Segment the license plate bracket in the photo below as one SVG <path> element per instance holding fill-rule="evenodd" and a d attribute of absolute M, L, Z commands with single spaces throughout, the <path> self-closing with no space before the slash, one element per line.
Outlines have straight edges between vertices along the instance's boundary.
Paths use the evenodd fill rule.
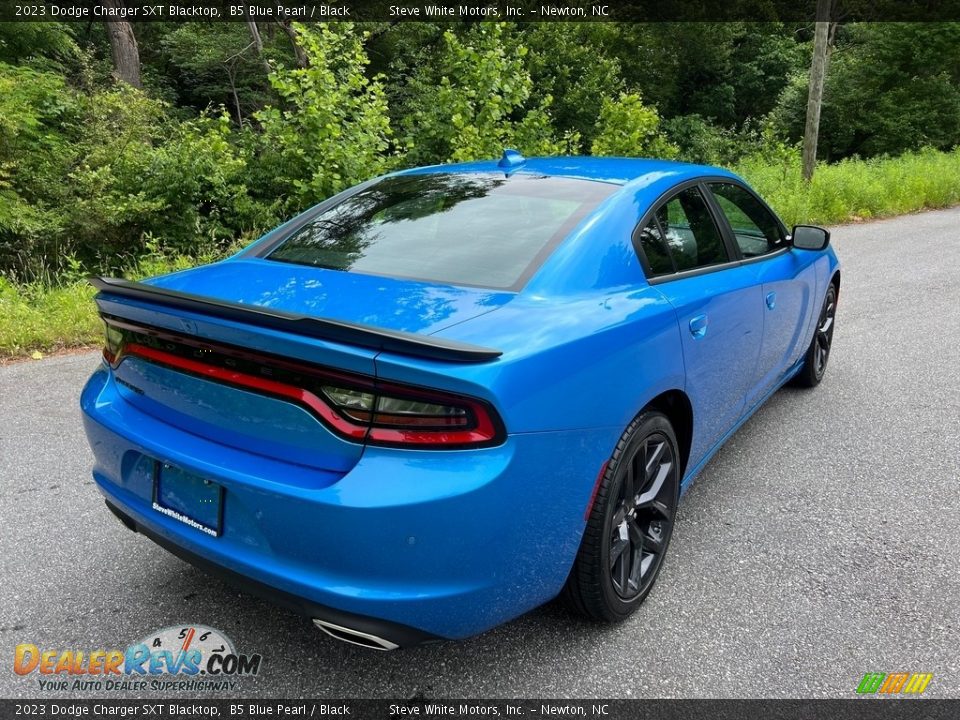
<path fill-rule="evenodd" d="M 219 537 L 222 531 L 223 517 L 224 487 L 206 478 L 183 470 L 173 465 L 155 461 L 153 491 L 153 509 L 213 537 Z"/>

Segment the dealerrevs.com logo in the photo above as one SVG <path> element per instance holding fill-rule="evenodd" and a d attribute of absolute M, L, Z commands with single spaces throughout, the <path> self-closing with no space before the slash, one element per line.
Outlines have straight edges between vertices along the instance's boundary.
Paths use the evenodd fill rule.
<path fill-rule="evenodd" d="M 894 695 L 920 695 L 926 690 L 933 677 L 933 673 L 909 673 L 903 672 L 889 673 L 873 672 L 864 674 L 856 690 L 857 694 L 866 695 L 878 694 L 887 696 Z"/>
<path fill-rule="evenodd" d="M 150 634 L 125 649 L 43 649 L 32 643 L 20 643 L 15 647 L 13 670 L 17 675 L 35 678 L 41 690 L 117 692 L 154 690 L 163 692 L 178 691 L 231 691 L 240 688 L 240 678 L 258 675 L 262 664 L 262 655 L 238 653 L 232 641 L 219 631 L 205 626 L 185 624 L 181 626 L 171 626 Z"/>

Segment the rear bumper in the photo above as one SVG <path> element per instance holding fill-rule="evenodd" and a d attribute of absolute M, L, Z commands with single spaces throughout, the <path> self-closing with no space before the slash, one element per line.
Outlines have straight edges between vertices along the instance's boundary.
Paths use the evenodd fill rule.
<path fill-rule="evenodd" d="M 617 429 L 520 434 L 493 448 L 447 452 L 367 448 L 354 468 L 331 479 L 330 472 L 273 459 L 218 444 L 165 423 L 125 401 L 105 366 L 94 373 L 80 398 L 85 427 L 95 458 L 93 476 L 112 509 L 137 530 L 186 560 L 305 615 L 377 635 L 403 646 L 441 638 L 460 639 L 502 623 L 554 597 L 562 587 L 578 547 L 595 474 L 616 440 Z M 152 467 L 159 460 L 219 482 L 225 489 L 223 535 L 213 538 L 152 509 Z"/>
<path fill-rule="evenodd" d="M 243 591 L 257 596 L 309 618 L 356 630 L 388 641 L 398 647 L 409 647 L 442 641 L 440 637 L 410 627 L 376 618 L 366 617 L 320 605 L 301 597 L 290 594 L 219 565 L 170 541 L 147 526 L 137 524 L 135 520 L 109 501 L 105 500 L 107 506 L 122 523 L 134 532 L 143 534 L 161 547 L 185 561 Z"/>

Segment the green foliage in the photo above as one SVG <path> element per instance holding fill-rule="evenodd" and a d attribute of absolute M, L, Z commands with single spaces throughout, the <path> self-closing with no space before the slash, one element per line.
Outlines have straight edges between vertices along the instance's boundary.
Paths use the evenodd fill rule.
<path fill-rule="evenodd" d="M 212 104 L 226 106 L 238 124 L 273 100 L 267 75 L 252 43 L 247 26 L 243 23 L 187 23 L 176 25 L 173 30 L 160 36 L 156 41 L 160 59 L 169 65 L 167 76 L 175 88 L 179 103 L 201 110 Z M 276 43 L 266 45 L 265 55 L 280 67 L 289 58 Z"/>
<path fill-rule="evenodd" d="M 542 155 L 561 152 L 565 145 L 556 139 L 549 112 L 550 96 L 543 97 L 537 104 L 531 104 L 532 79 L 524 63 L 529 49 L 511 36 L 504 24 L 479 23 L 461 37 L 449 30 L 443 34 L 443 48 L 433 65 L 419 68 L 409 81 L 407 110 L 401 122 L 407 155 L 406 162 L 412 165 L 450 161 L 462 161 L 499 156 L 505 147 L 514 147 L 527 155 Z"/>
<path fill-rule="evenodd" d="M 818 156 L 831 160 L 855 155 L 870 156 L 929 147 L 948 149 L 960 143 L 960 23 L 867 23 L 848 26 L 838 36 L 837 47 L 832 56 L 825 84 L 818 147 Z M 782 134 L 791 139 L 802 138 L 807 96 L 807 75 L 801 71 L 791 79 L 771 117 Z"/>
<path fill-rule="evenodd" d="M 19 287 L 0 275 L 0 359 L 22 355 L 34 350 L 51 351 L 66 347 L 95 343 L 102 339 L 103 327 L 91 301 L 96 291 L 86 283 L 74 283 L 64 286 L 52 287 L 37 283 Z"/>
<path fill-rule="evenodd" d="M 263 131 L 253 139 L 258 152 L 256 178 L 265 196 L 277 198 L 281 211 L 285 213 L 311 205 L 347 187 L 384 171 L 391 162 L 387 153 L 392 133 L 381 77 L 368 78 L 364 72 L 370 62 L 363 47 L 363 38 L 350 23 L 320 24 L 296 27 L 311 65 L 304 69 L 278 69 L 270 75 L 271 85 L 283 101 L 283 107 L 268 107 L 255 115 Z"/>
<path fill-rule="evenodd" d="M 812 183 L 805 183 L 801 177 L 799 149 L 787 149 L 790 158 L 767 158 L 757 155 L 747 159 L 734 168 L 771 204 L 787 225 L 806 223 L 832 224 L 914 212 L 925 209 L 945 207 L 960 203 L 960 150 L 944 153 L 928 149 L 894 158 L 884 157 L 866 160 L 846 159 L 835 164 L 819 166 Z"/>
<path fill-rule="evenodd" d="M 121 86 L 94 96 L 88 108 L 87 134 L 82 138 L 77 166 L 70 176 L 75 193 L 67 213 L 67 229 L 77 253 L 85 259 L 95 258 L 99 265 L 115 265 L 139 256 L 145 250 L 144 239 L 151 235 L 164 237 L 170 246 L 185 251 L 226 244 L 245 231 L 256 229 L 269 217 L 259 211 L 248 198 L 245 183 L 247 157 L 231 143 L 229 118 L 204 116 L 180 124 L 169 119 L 166 106 L 129 87 Z"/>
<path fill-rule="evenodd" d="M 811 184 L 800 181 L 798 144 L 805 116 L 811 29 L 771 23 L 540 23 L 337 23 L 296 26 L 309 66 L 296 69 L 294 47 L 282 27 L 260 22 L 264 58 L 258 54 L 246 23 L 148 23 L 136 25 L 145 91 L 115 85 L 104 23 L 0 23 L 0 354 L 70 344 L 100 337 L 83 277 L 93 271 L 157 274 L 219 256 L 294 213 L 356 183 L 401 166 L 496 157 L 508 146 L 530 155 L 580 153 L 664 157 L 737 167 L 790 222 L 839 222 L 960 203 L 960 119 L 960 23 L 840 25 L 826 85 L 820 139 L 822 163 Z"/>
<path fill-rule="evenodd" d="M 245 185 L 247 158 L 233 143 L 228 118 L 204 116 L 180 123 L 171 117 L 167 104 L 125 85 L 84 95 L 68 87 L 58 75 L 0 64 L 0 268 L 26 279 L 61 270 L 64 257 L 75 256 L 88 268 L 116 268 L 143 254 L 145 237 L 163 237 L 171 247 L 194 252 L 232 242 L 237 237 L 263 228 L 275 218 L 251 201 Z"/>
<path fill-rule="evenodd" d="M 1 22 L 0 27 L 0 62 L 29 64 L 37 69 L 62 69 L 64 64 L 77 57 L 79 49 L 67 24 L 54 22 L 35 23 L 13 22 Z"/>
<path fill-rule="evenodd" d="M 617 99 L 604 98 L 596 127 L 596 133 L 591 146 L 592 155 L 609 156 L 644 156 L 670 158 L 677 154 L 678 148 L 669 142 L 660 131 L 660 118 L 655 108 L 644 105 L 639 93 L 621 93 Z"/>
<path fill-rule="evenodd" d="M 56 200 L 73 154 L 71 144 L 77 133 L 78 106 L 62 77 L 50 72 L 40 72 L 24 66 L 18 67 L 0 63 L 0 268 L 7 268 L 25 262 L 40 251 L 38 247 L 46 234 L 55 234 L 62 228 L 63 220 L 56 207 Z"/>
<path fill-rule="evenodd" d="M 608 23 L 539 23 L 525 26 L 522 41 L 531 49 L 526 59 L 532 83 L 531 99 L 535 105 L 548 105 L 557 133 L 580 136 L 585 146 L 590 147 L 604 98 L 622 92 L 624 84 L 621 75 L 619 59 L 610 54 L 608 50 L 618 39 L 618 26 Z"/>
<path fill-rule="evenodd" d="M 716 165 L 729 165 L 741 156 L 744 142 L 741 134 L 714 125 L 698 115 L 686 115 L 664 120 L 661 125 L 664 135 L 678 148 L 677 159 L 694 163 Z"/>
<path fill-rule="evenodd" d="M 731 22 L 711 23 L 691 22 L 687 23 L 638 23 L 621 26 L 621 39 L 614 51 L 621 63 L 623 79 L 628 87 L 634 87 L 666 117 L 698 115 L 722 127 L 738 126 L 750 118 L 762 117 L 770 111 L 789 77 L 803 68 L 808 59 L 792 28 L 776 23 Z"/>
<path fill-rule="evenodd" d="M 36 349 L 45 353 L 71 347 L 102 343 L 103 326 L 92 300 L 96 291 L 86 280 L 82 264 L 73 257 L 66 257 L 63 269 L 54 277 L 49 276 L 27 283 L 15 283 L 0 274 L 0 359 L 22 356 Z M 145 254 L 120 274 L 129 279 L 137 279 L 169 273 L 220 259 L 238 248 L 234 246 L 224 250 L 189 256 L 179 254 L 149 237 L 145 243 Z"/>

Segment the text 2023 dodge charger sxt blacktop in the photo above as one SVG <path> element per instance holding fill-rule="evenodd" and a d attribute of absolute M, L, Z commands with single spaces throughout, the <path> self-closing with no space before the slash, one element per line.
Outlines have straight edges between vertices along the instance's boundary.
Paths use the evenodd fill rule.
<path fill-rule="evenodd" d="M 760 404 L 789 379 L 811 386 L 821 381 L 830 351 L 840 282 L 839 266 L 825 230 L 805 225 L 788 230 L 741 179 L 722 169 L 642 159 L 525 158 L 509 150 L 497 161 L 412 169 L 371 180 L 309 209 L 229 260 L 137 283 L 97 278 L 97 303 L 107 327 L 104 360 L 82 392 L 83 419 L 95 457 L 93 475 L 109 506 L 126 525 L 199 566 L 300 611 L 337 638 L 383 649 L 476 634 L 561 595 L 577 611 L 611 622 L 629 616 L 649 593 L 667 551 L 679 497 L 715 450 Z"/>

